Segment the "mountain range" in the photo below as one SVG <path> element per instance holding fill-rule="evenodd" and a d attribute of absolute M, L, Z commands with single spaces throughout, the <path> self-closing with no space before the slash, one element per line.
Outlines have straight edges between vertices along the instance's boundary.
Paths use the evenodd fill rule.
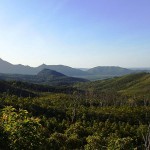
<path fill-rule="evenodd" d="M 72 68 L 67 66 L 61 65 L 49 65 L 43 64 L 37 67 L 33 67 L 27 66 L 21 65 L 23 64 L 14 65 L 8 62 L 1 59 L 0 60 L 0 73 L 3 73 L 18 74 L 35 75 L 42 70 L 46 68 L 47 69 L 55 70 L 55 71 L 59 72 L 68 76 L 72 76 L 87 75 L 87 73 L 79 69 Z"/>
<path fill-rule="evenodd" d="M 119 76 L 133 73 L 142 72 L 144 71 L 142 70 L 135 70 L 129 69 L 113 66 L 100 66 L 88 69 L 81 69 L 73 68 L 68 66 L 60 65 L 49 65 L 43 64 L 37 67 L 35 67 L 25 66 L 21 64 L 15 65 L 3 60 L 3 59 L 0 58 L 0 73 L 11 74 L 17 74 L 30 75 L 34 75 L 38 74 L 41 70 L 46 69 L 48 69 L 56 71 L 63 74 L 67 76 L 83 78 L 90 79 L 99 79 L 111 77 L 115 76 Z"/>
<path fill-rule="evenodd" d="M 32 83 L 37 84 L 50 85 L 50 86 L 71 85 L 78 82 L 84 82 L 88 81 L 88 80 L 80 78 L 72 77 L 70 77 L 56 71 L 48 69 L 44 69 L 41 71 L 36 75 L 30 75 L 14 74 L 6 74 L 0 73 L 0 80 L 11 81 L 20 81 Z"/>

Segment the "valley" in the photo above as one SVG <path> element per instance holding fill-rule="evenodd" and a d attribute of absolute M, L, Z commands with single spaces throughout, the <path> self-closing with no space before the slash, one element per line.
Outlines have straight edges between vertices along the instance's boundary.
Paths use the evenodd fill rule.
<path fill-rule="evenodd" d="M 5 76 L 5 78 L 0 78 L 0 109 L 1 113 L 0 115 L 1 119 L 0 128 L 1 137 L 0 146 L 3 149 L 28 149 L 37 149 L 41 150 L 52 149 L 102 149 L 107 150 L 116 149 L 125 150 L 130 149 L 132 150 L 137 149 L 142 150 L 146 148 L 149 141 L 145 141 L 143 138 L 150 134 L 149 130 L 150 110 L 150 73 L 140 73 L 96 81 L 89 81 L 83 82 L 82 80 L 68 84 L 50 84 L 48 83 L 53 83 L 53 80 L 64 80 L 65 82 L 67 76 L 61 73 L 47 69 L 44 69 L 35 76 L 15 75 Z M 44 80 L 41 82 L 36 76 L 37 76 Z M 37 82 L 29 82 L 33 80 Z M 70 82 L 70 78 L 66 81 Z"/>

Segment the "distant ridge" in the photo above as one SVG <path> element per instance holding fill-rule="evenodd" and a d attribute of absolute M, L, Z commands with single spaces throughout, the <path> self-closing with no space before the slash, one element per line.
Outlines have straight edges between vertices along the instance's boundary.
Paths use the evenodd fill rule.
<path fill-rule="evenodd" d="M 23 64 L 14 65 L 8 62 L 3 60 L 0 57 L 0 73 L 10 74 L 14 74 L 31 75 L 35 75 L 41 71 L 41 70 L 45 69 L 49 69 L 60 73 L 67 76 L 82 78 L 87 79 L 93 80 L 97 80 L 101 79 L 108 78 L 116 76 L 120 76 L 133 73 L 141 72 L 146 71 L 144 72 L 149 72 L 146 70 L 137 70 L 124 68 L 113 66 L 100 66 L 89 69 L 84 68 L 76 69 L 78 68 L 73 68 L 68 66 L 60 65 L 49 65 L 43 64 L 37 67 L 33 67 L 27 66 L 21 65 Z"/>
<path fill-rule="evenodd" d="M 35 75 L 39 72 L 44 69 L 47 69 L 54 70 L 68 76 L 74 76 L 87 75 L 88 73 L 79 69 L 72 68 L 68 66 L 60 65 L 49 65 L 43 64 L 37 67 L 33 67 L 21 65 L 22 64 L 16 65 L 14 65 L 8 62 L 3 60 L 0 57 L 0 73 L 3 73 L 18 74 Z"/>
<path fill-rule="evenodd" d="M 32 83 L 39 84 L 50 85 L 54 86 L 67 85 L 71 85 L 78 82 L 86 82 L 89 80 L 79 78 L 71 77 L 65 75 L 61 73 L 57 72 L 53 70 L 48 69 L 44 69 L 41 71 L 36 75 L 29 75 L 13 74 L 4 74 L 0 73 L 0 80 L 9 81 L 20 81 Z"/>
<path fill-rule="evenodd" d="M 4 73 L 17 74 L 36 74 L 36 72 L 35 68 L 29 66 L 25 66 L 20 64 L 16 65 L 14 65 L 8 62 L 3 60 L 0 58 L 0 73 Z"/>
<path fill-rule="evenodd" d="M 119 76 L 132 73 L 136 71 L 134 71 L 129 69 L 123 68 L 116 66 L 100 66 L 92 68 L 86 71 L 89 72 L 87 73 L 98 75 L 106 75 Z"/>
<path fill-rule="evenodd" d="M 56 71 L 68 76 L 75 76 L 88 75 L 88 73 L 79 69 L 76 69 L 68 66 L 60 65 L 47 65 L 43 64 L 41 65 L 37 67 L 36 66 L 36 70 L 38 70 L 38 72 L 46 68 L 47 69 L 55 70 Z"/>

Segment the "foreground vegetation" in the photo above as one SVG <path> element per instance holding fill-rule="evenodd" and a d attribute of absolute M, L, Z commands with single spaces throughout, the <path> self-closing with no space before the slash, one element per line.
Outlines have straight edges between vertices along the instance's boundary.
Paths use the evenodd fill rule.
<path fill-rule="evenodd" d="M 12 81 L 11 82 L 1 81 L 0 84 L 0 118 L 1 116 L 0 125 L 0 149 L 8 149 L 17 150 L 21 149 L 25 150 L 28 149 L 30 150 L 35 149 L 43 150 L 52 149 L 56 150 L 73 149 L 80 149 L 93 150 L 97 149 L 104 150 L 139 150 L 150 149 L 150 128 L 149 124 L 150 120 L 150 99 L 149 95 L 150 75 L 146 73 L 133 75 L 101 81 L 79 84 L 73 87 L 52 87 Z M 141 87 L 141 92 L 138 91 Z"/>

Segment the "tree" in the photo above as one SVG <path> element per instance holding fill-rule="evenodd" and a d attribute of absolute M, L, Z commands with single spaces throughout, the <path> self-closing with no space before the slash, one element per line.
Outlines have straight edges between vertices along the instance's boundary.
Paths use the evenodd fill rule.
<path fill-rule="evenodd" d="M 8 134 L 8 138 L 10 142 L 9 145 L 10 149 L 19 150 L 17 149 L 27 150 L 25 149 L 31 150 L 36 149 L 40 149 L 43 140 L 42 131 L 43 131 L 42 128 L 41 124 L 39 123 L 39 119 L 35 118 L 30 118 L 28 112 L 25 110 L 20 109 L 18 112 L 15 108 L 11 107 L 13 106 L 8 106 L 3 109 L 1 119 L 1 124 L 4 130 L 4 132 Z"/>
<path fill-rule="evenodd" d="M 141 124 L 140 127 L 141 133 L 143 138 L 145 150 L 149 150 L 150 148 L 150 125 L 149 123 L 148 127 L 144 125 Z"/>
<path fill-rule="evenodd" d="M 116 135 L 112 134 L 108 139 L 108 145 L 107 150 L 134 150 L 133 143 L 132 144 L 133 139 L 131 137 L 127 137 L 121 138 Z"/>
<path fill-rule="evenodd" d="M 93 149 L 97 150 L 100 149 L 101 150 L 105 150 L 106 149 L 104 143 L 105 145 L 105 139 L 100 136 L 95 135 L 89 136 L 86 138 L 87 144 L 86 146 L 85 144 L 85 148 L 84 146 L 85 150 L 95 150 Z"/>

